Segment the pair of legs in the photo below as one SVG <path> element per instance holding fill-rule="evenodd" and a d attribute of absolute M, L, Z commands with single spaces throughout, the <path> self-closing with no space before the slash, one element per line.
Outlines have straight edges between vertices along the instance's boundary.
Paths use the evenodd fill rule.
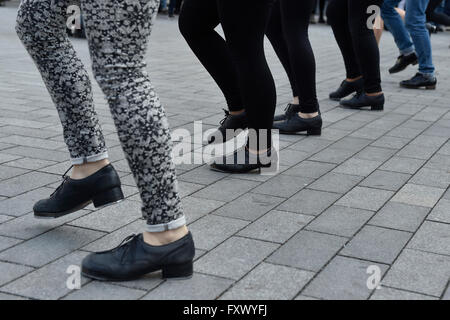
<path fill-rule="evenodd" d="M 427 20 L 432 22 L 446 26 L 450 26 L 450 16 L 443 12 L 439 12 L 435 10 L 442 4 L 443 0 L 430 0 L 429 4 L 426 11 Z"/>
<path fill-rule="evenodd" d="M 397 0 L 385 0 L 382 7 L 382 15 L 384 22 L 393 35 L 396 43 L 401 55 L 407 55 L 416 52 L 418 57 L 419 67 L 419 72 L 431 78 L 434 77 L 435 68 L 432 59 L 432 51 L 429 33 L 426 27 L 426 10 L 430 0 L 408 0 L 406 4 L 406 10 L 405 23 L 394 8 L 401 1 Z"/>
<path fill-rule="evenodd" d="M 154 245 L 167 244 L 187 235 L 186 221 L 180 205 L 175 168 L 171 158 L 171 143 L 169 127 L 164 110 L 149 79 L 146 69 L 145 56 L 153 20 L 158 11 L 159 1 L 153 0 L 114 1 L 100 0 L 82 0 L 81 4 L 85 22 L 94 75 L 107 99 L 125 155 L 138 186 L 143 203 L 142 212 L 147 221 L 147 227 L 143 237 L 147 243 Z M 23 0 L 18 13 L 17 22 L 17 33 L 37 66 L 56 106 L 63 126 L 65 141 L 67 145 L 74 165 L 81 166 L 75 169 L 77 173 L 73 178 L 82 178 L 93 173 L 107 163 L 107 154 L 104 140 L 93 103 L 91 85 L 86 71 L 82 63 L 78 58 L 65 32 L 66 10 L 71 1 L 35 0 Z"/>
<path fill-rule="evenodd" d="M 219 86 L 225 97 L 230 111 L 235 114 L 241 113 L 245 110 L 249 129 L 253 129 L 257 132 L 261 129 L 267 131 L 267 141 L 260 141 L 267 147 L 252 151 L 258 152 L 271 146 L 271 131 L 276 103 L 275 84 L 266 60 L 264 50 L 264 37 L 274 0 L 185 0 L 181 12 L 179 22 L 180 31 L 188 43 L 191 49 Z M 214 30 L 220 23 L 225 35 L 225 40 Z"/>

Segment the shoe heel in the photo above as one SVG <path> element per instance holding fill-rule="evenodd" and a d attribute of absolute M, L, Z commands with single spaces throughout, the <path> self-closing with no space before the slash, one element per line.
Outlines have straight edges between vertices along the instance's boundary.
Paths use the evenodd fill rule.
<path fill-rule="evenodd" d="M 431 86 L 426 86 L 426 90 L 435 90 L 436 89 L 436 85 L 429 85 Z"/>
<path fill-rule="evenodd" d="M 307 131 L 307 135 L 311 135 L 320 136 L 321 134 L 322 129 L 320 128 L 311 128 L 313 129 L 308 129 Z"/>
<path fill-rule="evenodd" d="M 124 199 L 124 195 L 120 186 L 103 192 L 94 196 L 92 200 L 93 203 L 95 208 L 103 207 L 108 205 L 111 204 L 116 203 Z"/>
<path fill-rule="evenodd" d="M 383 111 L 384 109 L 384 105 L 373 105 L 372 107 L 371 105 L 371 110 L 374 111 Z"/>
<path fill-rule="evenodd" d="M 191 278 L 193 274 L 193 261 L 191 261 L 183 264 L 173 265 L 167 265 L 162 268 L 162 278 L 165 279 L 179 279 L 179 280 Z"/>

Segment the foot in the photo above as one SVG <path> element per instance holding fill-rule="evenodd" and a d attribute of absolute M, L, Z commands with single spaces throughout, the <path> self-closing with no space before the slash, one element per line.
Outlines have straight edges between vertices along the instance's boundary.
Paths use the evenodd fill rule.
<path fill-rule="evenodd" d="M 392 74 L 398 73 L 404 70 L 410 65 L 417 65 L 418 63 L 418 58 L 416 54 L 417 53 L 412 53 L 408 55 L 400 55 L 397 60 L 394 66 L 389 69 L 389 73 Z"/>
<path fill-rule="evenodd" d="M 329 95 L 330 99 L 335 101 L 339 101 L 344 98 L 353 93 L 358 92 L 362 92 L 363 88 L 364 82 L 362 78 L 359 79 L 351 82 L 346 80 L 343 81 L 338 89 L 334 92 L 333 92 Z"/>
<path fill-rule="evenodd" d="M 369 96 L 364 93 L 356 93 L 352 98 L 348 99 L 344 99 L 339 102 L 341 106 L 353 109 L 360 109 L 366 107 L 370 107 L 373 111 L 377 110 L 380 111 L 384 109 L 385 98 L 383 93 L 379 95 L 373 96 Z"/>
<path fill-rule="evenodd" d="M 426 89 L 432 90 L 436 89 L 437 81 L 436 77 L 428 77 L 421 73 L 417 73 L 414 77 L 408 80 L 402 81 L 399 85 L 404 88 L 415 89 L 419 89 L 423 87 Z"/>
<path fill-rule="evenodd" d="M 293 104 L 289 103 L 286 107 L 285 109 L 285 113 L 274 117 L 274 122 L 279 121 L 283 121 L 287 119 L 293 115 L 299 112 L 300 112 L 300 106 L 297 104 Z"/>
<path fill-rule="evenodd" d="M 245 111 L 237 115 L 233 115 L 228 111 L 224 109 L 225 114 L 225 118 L 220 121 L 220 125 L 218 129 L 208 137 L 208 144 L 217 143 L 224 143 L 234 138 L 236 135 L 238 129 L 245 130 L 248 126 L 247 118 Z"/>
<path fill-rule="evenodd" d="M 321 24 L 325 24 L 326 22 L 324 18 L 325 17 L 319 17 L 319 21 L 317 21 Z"/>
<path fill-rule="evenodd" d="M 213 171 L 216 171 L 228 173 L 246 173 L 258 170 L 260 173 L 267 174 L 273 174 L 277 172 L 278 168 L 278 154 L 273 148 L 261 154 L 255 154 L 249 151 L 249 150 L 246 146 L 236 150 L 233 154 L 224 156 L 216 159 L 210 166 Z"/>
<path fill-rule="evenodd" d="M 293 134 L 301 132 L 305 132 L 309 135 L 321 135 L 322 123 L 322 119 L 320 115 L 318 115 L 315 117 L 306 119 L 301 117 L 297 113 L 282 122 L 274 122 L 273 128 L 279 130 L 283 134 Z"/>
<path fill-rule="evenodd" d="M 191 233 L 189 233 L 181 239 L 168 244 L 159 246 L 153 246 L 145 242 L 142 234 L 136 235 L 132 235 L 124 239 L 119 246 L 111 250 L 96 253 L 92 253 L 83 259 L 82 266 L 82 274 L 87 277 L 98 280 L 107 281 L 127 281 L 137 279 L 149 273 L 162 270 L 162 277 L 166 279 L 184 279 L 192 277 L 193 273 L 193 259 L 195 255 L 195 251 L 194 242 Z"/>
<path fill-rule="evenodd" d="M 38 201 L 34 206 L 33 210 L 35 218 L 57 218 L 77 211 L 87 206 L 92 202 L 96 208 L 105 206 L 116 203 L 124 199 L 119 176 L 111 164 L 110 164 L 84 179 L 73 179 L 63 174 L 63 181 L 59 187 L 53 192 L 49 198 Z"/>

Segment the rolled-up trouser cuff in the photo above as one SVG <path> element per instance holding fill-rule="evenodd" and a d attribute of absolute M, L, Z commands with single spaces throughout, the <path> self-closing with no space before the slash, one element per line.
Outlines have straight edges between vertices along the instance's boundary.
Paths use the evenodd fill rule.
<path fill-rule="evenodd" d="M 400 54 L 403 55 L 408 55 L 414 52 L 415 52 L 415 47 L 413 46 L 406 49 L 402 50 L 400 50 Z"/>
<path fill-rule="evenodd" d="M 185 225 L 186 225 L 186 219 L 184 215 L 179 218 L 175 220 L 168 222 L 170 223 L 151 225 L 152 224 L 147 224 L 146 229 L 145 231 L 150 232 L 162 232 L 179 228 Z"/>
<path fill-rule="evenodd" d="M 73 165 L 80 165 L 82 164 L 96 162 L 108 158 L 108 154 L 106 151 L 102 153 L 85 157 L 75 158 L 71 158 L 71 161 Z"/>

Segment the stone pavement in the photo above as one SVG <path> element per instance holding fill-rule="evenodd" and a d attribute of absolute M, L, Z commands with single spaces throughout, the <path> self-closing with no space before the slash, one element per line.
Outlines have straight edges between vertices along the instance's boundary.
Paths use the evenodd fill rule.
<path fill-rule="evenodd" d="M 448 33 L 433 36 L 434 57 L 438 70 L 439 87 L 436 91 L 413 91 L 400 89 L 397 82 L 414 74 L 413 67 L 399 75 L 389 76 L 386 71 L 397 55 L 391 35 L 385 34 L 381 45 L 384 88 L 387 98 L 386 111 L 380 112 L 342 110 L 326 98 L 329 91 L 336 88 L 344 76 L 342 60 L 328 26 L 311 26 L 311 36 L 318 64 L 318 92 L 326 128 L 321 137 L 281 136 L 281 169 L 279 174 L 271 177 L 254 174 L 230 175 L 213 172 L 204 165 L 180 165 L 178 169 L 183 205 L 196 240 L 197 252 L 194 278 L 186 281 L 161 281 L 159 273 L 128 283 L 103 283 L 82 278 L 81 290 L 69 290 L 66 285 L 68 266 L 78 264 L 88 252 L 110 248 L 132 232 L 140 232 L 144 223 L 140 218 L 138 193 L 120 147 L 109 111 L 98 86 L 94 83 L 96 103 L 112 159 L 122 178 L 127 199 L 118 205 L 95 211 L 93 207 L 57 220 L 35 220 L 31 212 L 34 201 L 49 195 L 60 182 L 60 175 L 70 166 L 57 114 L 35 67 L 14 33 L 15 7 L 0 9 L 0 299 L 365 299 L 450 299 L 450 102 L 450 43 Z M 194 120 L 203 120 L 205 130 L 214 127 L 221 118 L 224 99 L 210 77 L 199 64 L 178 33 L 176 22 L 163 17 L 156 22 L 148 58 L 150 74 L 167 110 L 172 128 L 187 128 L 192 131 Z M 266 52 L 278 87 L 279 113 L 290 98 L 289 83 L 271 47 Z M 75 39 L 74 43 L 86 66 L 90 64 L 85 40 Z M 381 290 L 368 289 L 367 282 L 378 274 L 383 277 Z"/>

